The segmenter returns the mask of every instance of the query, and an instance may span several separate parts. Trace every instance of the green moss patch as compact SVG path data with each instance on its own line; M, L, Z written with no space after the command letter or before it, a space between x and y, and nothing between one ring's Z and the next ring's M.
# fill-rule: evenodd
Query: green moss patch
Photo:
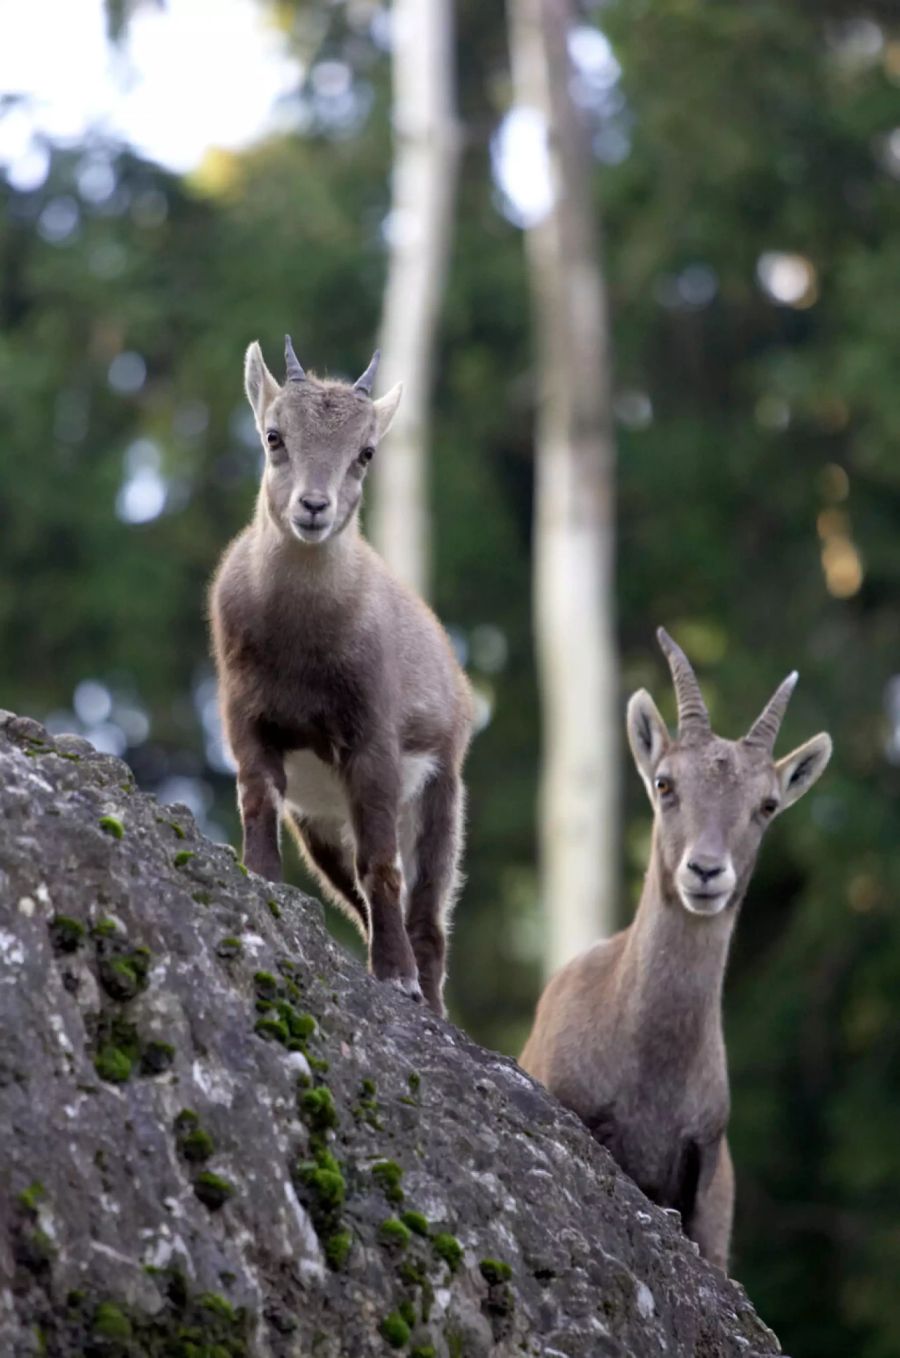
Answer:
M201 1127L196 1114L191 1110L185 1109L175 1118L175 1132L177 1148L184 1159L192 1163L202 1163L211 1158L216 1149L214 1140L210 1133Z
M341 1221L341 1210L346 1198L347 1186L342 1167L330 1151L321 1147L316 1152L314 1159L297 1162L291 1174L297 1190L308 1211L330 1266L335 1269L343 1267L352 1245L352 1236Z
M52 944L55 950L62 953L74 953L81 945L85 938L86 928L80 921L65 915L55 914L50 922L50 931Z
M393 1349L400 1349L407 1345L411 1336L411 1327L397 1310L385 1317L380 1326L380 1334Z
M379 1229L379 1237L383 1243L401 1248L405 1248L411 1240L411 1232L408 1226L401 1220L394 1216L383 1221Z
M349 1230L344 1229L333 1233L324 1243L324 1250L327 1261L330 1267L335 1270L342 1268L348 1257L352 1246L352 1236Z
M339 1119L333 1096L327 1085L304 1091L301 1095L299 1101L300 1110L311 1131L321 1134L330 1129L337 1128Z
M31 1214L37 1214L38 1204L46 1197L46 1191L41 1181L35 1180L25 1189L20 1192L17 1201L23 1210Z
M299 1182L311 1190L319 1211L334 1212L342 1206L346 1196L346 1183L340 1165L331 1152L324 1150L319 1150L314 1160L300 1162L296 1167L295 1176Z
M419 1236L426 1237L429 1235L429 1225L426 1217L420 1212L413 1210L407 1210L402 1215L401 1220L407 1226L410 1231Z
M186 836L185 832L181 826L173 820L168 820L157 817L157 823L168 826L173 832L179 840L184 840Z
M237 1320L237 1312L230 1302L219 1294L208 1292L200 1295L197 1299L197 1305L204 1310L212 1312L232 1324Z
M259 970L254 973L253 980L255 990L259 997L272 1000L277 996L279 983L276 977L270 972L263 970Z
M211 1171L204 1171L199 1174L194 1182L194 1191L199 1200L211 1211L219 1211L229 1199L235 1195L236 1191L235 1185L227 1179Z
M451 1271L455 1273L458 1269L463 1259L463 1250L461 1244L453 1235L446 1233L438 1233L433 1238L431 1244L436 1255L447 1263Z
M216 953L218 957L228 960L238 957L243 952L243 946L240 939L234 936L225 936L216 944Z
M288 1027L279 1019L267 1018L261 1018L254 1024L254 1031L260 1036L286 1045L289 1035Z
M132 1328L130 1320L119 1306L111 1302L103 1302L98 1305L95 1312L91 1328L94 1335L102 1339L126 1342L130 1341L132 1337Z
M173 865L177 868L185 867L195 856L195 852L190 850L181 850L173 856Z
M492 1286L507 1282L512 1278L512 1269L507 1263L494 1259L485 1259L479 1262L480 1272L487 1283Z
M403 1170L395 1161L383 1160L374 1164L371 1169L372 1176L389 1202L396 1204L402 1203L405 1195L401 1185Z
M102 986L110 997L123 1002L132 999L145 988L151 957L149 950L144 947L138 947L129 952L103 956L99 960L99 975Z
M120 840L124 837L125 831L123 824L118 818L112 815L105 815L99 819L100 828L106 833L116 839Z
M146 1269L159 1291L159 1304L149 1312L138 1310L118 1300L93 1296L81 1289L68 1292L64 1309L59 1307L54 1317L54 1351L103 1358L187 1358L250 1358L249 1335L255 1327L253 1315L244 1308L236 1308L224 1296L210 1292L192 1296L184 1276L176 1269Z

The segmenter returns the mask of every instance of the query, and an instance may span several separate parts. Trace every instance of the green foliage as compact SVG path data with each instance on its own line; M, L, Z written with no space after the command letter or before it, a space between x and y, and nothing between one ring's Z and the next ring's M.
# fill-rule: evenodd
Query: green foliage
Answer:
M121 840L124 836L125 831L122 822L118 818L111 815L104 815L99 821L100 827L108 834L114 838Z
M429 1227L427 1219L422 1213L414 1210L407 1210L402 1214L401 1219L403 1223L409 1230L418 1235L423 1237L427 1237L429 1233Z

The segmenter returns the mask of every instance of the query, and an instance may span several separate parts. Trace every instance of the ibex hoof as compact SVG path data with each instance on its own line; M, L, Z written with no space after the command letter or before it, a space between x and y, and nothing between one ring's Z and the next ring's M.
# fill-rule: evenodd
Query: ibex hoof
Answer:
M422 1003L424 999L423 993L417 977L400 977L389 978L388 984L395 988L408 997L417 1003Z

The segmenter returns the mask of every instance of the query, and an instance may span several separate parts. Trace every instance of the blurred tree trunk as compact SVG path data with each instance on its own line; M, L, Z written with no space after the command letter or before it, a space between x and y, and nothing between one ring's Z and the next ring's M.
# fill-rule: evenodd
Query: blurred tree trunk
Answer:
M539 377L536 442L534 565L534 605L543 720L543 757L541 821L542 898L550 925L546 967L553 970L596 939L615 931L619 877L618 736L618 688L614 596L614 451L607 304L590 189L594 167L580 114L569 93L571 73L567 39L572 20L570 0L508 0L515 104L540 111L545 125L553 200L550 210L526 235Z
M390 257L381 331L383 361L379 386L385 391L397 381L404 382L404 394L384 450L374 463L374 485L369 526L376 547L399 576L423 595L428 594L430 538L427 465L429 438L429 410L436 334L450 244L450 225L455 186L458 140L454 109L454 65L452 0L394 0L392 15L392 52L394 159L389 245Z

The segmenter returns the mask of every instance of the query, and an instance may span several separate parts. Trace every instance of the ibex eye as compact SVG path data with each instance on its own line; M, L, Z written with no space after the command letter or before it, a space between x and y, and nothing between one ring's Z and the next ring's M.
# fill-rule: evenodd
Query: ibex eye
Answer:
M761 812L766 817L772 817L778 808L778 802L772 798L766 798L761 805Z
M375 449L372 445L367 445L360 450L359 459L363 464L368 464L373 458Z
M275 429L269 429L266 434L266 441L269 448L276 448L281 447L282 441L280 434Z
M654 781L655 788L661 796L665 796L673 791L673 783L668 777L662 776L658 776Z

